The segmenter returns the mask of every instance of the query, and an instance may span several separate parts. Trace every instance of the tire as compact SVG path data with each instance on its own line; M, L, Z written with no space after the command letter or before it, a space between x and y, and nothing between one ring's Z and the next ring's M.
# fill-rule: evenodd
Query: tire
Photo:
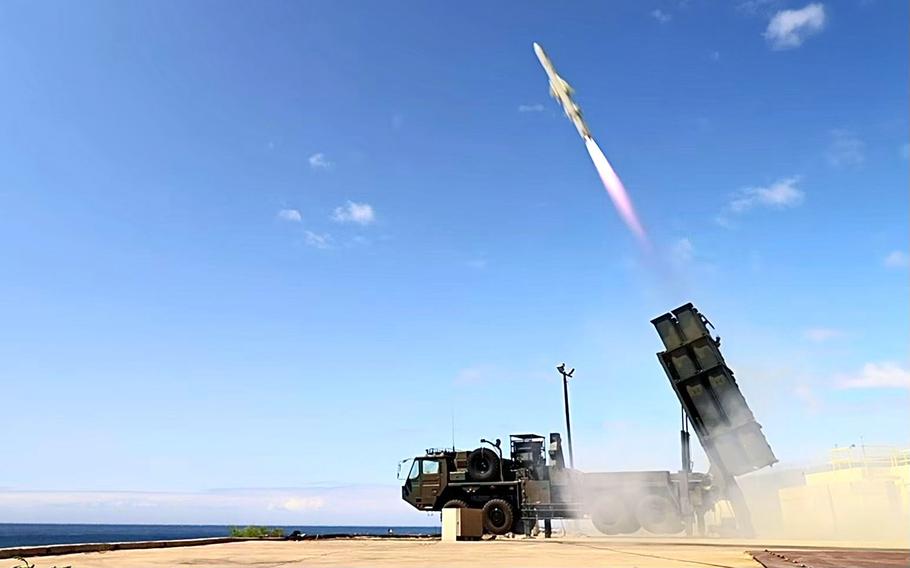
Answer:
M511 531L514 521L514 515L511 505L506 501L502 499L493 499L484 504L483 510L483 521L484 529L489 533L495 535L503 535Z
M598 500L591 514L591 520L597 530L606 535L626 534L634 532L641 527L621 496L615 495L605 495Z
M492 450L484 448L478 448L469 454L467 460L467 470L470 477L475 481L489 481L493 479L498 475L500 467L500 461L498 456Z
M667 496L653 494L644 496L635 505L635 517L642 527L649 532L656 534L674 534L682 531L683 525L676 506Z
M442 507L443 509L454 508L469 508L466 502L462 500L458 499L453 499L446 502Z

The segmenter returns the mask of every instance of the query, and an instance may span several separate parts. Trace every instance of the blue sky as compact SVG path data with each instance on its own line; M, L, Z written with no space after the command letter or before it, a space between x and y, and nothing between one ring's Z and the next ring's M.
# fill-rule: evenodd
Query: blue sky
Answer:
M487 3L199 2L4 2L0 7L0 126L0 381L7 418L0 446L18 462L0 477L1 521L432 523L398 501L396 461L453 439L462 447L513 432L563 430L557 362L578 367L572 390L576 460L583 469L676 469L678 407L654 355L661 345L648 320L689 300L715 321L731 366L778 456L786 465L819 461L834 444L909 444L907 4L898 2L581 3L567 11L542 2L496 5ZM574 88L590 128L624 180L655 247L643 253L612 209L582 144L549 93L531 41L539 41ZM356 516L338 498L355 491L362 504Z

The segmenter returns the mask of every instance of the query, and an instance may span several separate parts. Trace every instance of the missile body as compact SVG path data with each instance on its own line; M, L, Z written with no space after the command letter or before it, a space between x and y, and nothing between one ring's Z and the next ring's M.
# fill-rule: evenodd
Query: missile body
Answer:
M589 139L593 137L584 121L580 107L575 102L572 96L574 92L572 88L556 71L551 61L540 45L535 42L533 45L535 52L549 79L550 93L561 105L566 115L572 122L575 126L580 136L584 139Z

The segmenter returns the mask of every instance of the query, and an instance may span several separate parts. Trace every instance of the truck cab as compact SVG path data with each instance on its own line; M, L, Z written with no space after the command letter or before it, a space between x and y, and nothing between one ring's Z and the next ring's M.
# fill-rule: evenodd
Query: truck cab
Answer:
M545 493L549 496L548 471L545 464L543 437L534 435L512 436L511 458L503 456L500 439L493 442L482 440L481 444L488 444L472 451L428 449L425 455L414 457L402 487L402 499L417 509L424 511L439 511L445 508L474 508L483 510L484 530L492 534L505 534L516 529L521 523L521 505L525 488L533 496Z
M447 477L446 458L428 455L413 459L411 467L402 487L402 498L417 509L426 511L437 510L439 497L443 491Z

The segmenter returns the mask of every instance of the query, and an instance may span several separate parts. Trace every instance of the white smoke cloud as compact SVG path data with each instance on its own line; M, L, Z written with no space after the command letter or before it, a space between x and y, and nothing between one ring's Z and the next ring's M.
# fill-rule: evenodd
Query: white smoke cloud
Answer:
M776 13L771 19L764 34L764 36L774 50L790 49L799 47L808 36L822 30L826 19L824 7L821 3L814 3L797 10L782 10Z

